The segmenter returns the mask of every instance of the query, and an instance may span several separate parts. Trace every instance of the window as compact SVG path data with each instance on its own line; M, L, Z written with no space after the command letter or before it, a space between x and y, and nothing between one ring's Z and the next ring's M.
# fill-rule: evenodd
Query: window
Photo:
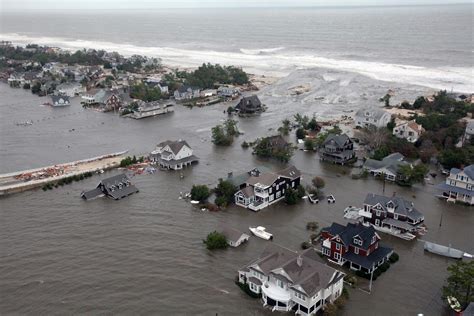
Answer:
M336 250L340 250L341 246L340 244L336 243Z
M284 288L284 285L282 281L281 280L277 280L277 283L279 287Z
M354 247L354 254L359 254L359 248L358 247Z
M341 254L340 253L336 253L335 252L334 257L338 262L340 260L341 256Z
M394 213L394 219L397 220L398 218L398 214Z
M376 216L380 216L381 214L380 210L377 210L376 212Z
M381 220L377 219L376 218L375 223L376 226L380 226L380 221Z

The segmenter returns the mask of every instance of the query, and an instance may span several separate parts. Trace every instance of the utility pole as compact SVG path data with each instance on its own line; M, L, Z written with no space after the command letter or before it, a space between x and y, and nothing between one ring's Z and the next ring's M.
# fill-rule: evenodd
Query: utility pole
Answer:
M374 270L372 269L370 280L369 287L369 293L371 293L372 286L373 274Z

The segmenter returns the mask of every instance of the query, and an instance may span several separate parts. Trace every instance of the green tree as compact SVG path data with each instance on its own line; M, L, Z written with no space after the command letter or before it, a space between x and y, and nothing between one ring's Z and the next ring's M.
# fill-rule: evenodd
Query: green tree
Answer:
M210 196L210 192L209 188L205 185L193 185L193 186L190 193L191 193L191 199L196 201L203 202Z
M237 121L234 120L229 118L224 123L224 125L227 136L234 137L234 136L238 136L239 132L238 128L237 127Z
M227 239L226 238L223 234L216 231L212 231L214 232L209 233L206 238L203 242L206 246L206 248L210 250L219 249L224 249L228 247Z
M296 135L297 139L304 139L306 137L306 133L305 129L300 127L296 131Z
M395 119L392 118L390 122L388 123L387 124L387 129L390 129L388 130L393 131L394 127L396 126Z
M288 135L291 128L291 123L288 119L284 119L282 122L282 126L279 127L278 130L282 135L286 136Z
M313 117L309 122L307 126L309 130L316 131L318 129L318 125L315 117Z
M446 284L443 288L443 298L446 298L448 296L452 296L456 298L464 309L470 302L474 301L474 261L459 261L451 265L447 268L449 275L446 280Z
M390 101L391 95L387 93L386 95L379 99L380 102L384 102L384 105L387 107L391 106L390 105Z
M308 138L304 140L304 146L306 150L314 150L316 145L316 143L314 139Z
M318 176L316 176L312 179L312 183L315 188L320 189L324 188L325 187L325 183L324 179Z
M215 193L217 197L215 201L215 203L219 206L224 207L234 202L234 195L237 191L237 187L234 186L232 182L225 180L219 179L219 182L217 186L214 190L214 194Z
M291 158L294 151L294 147L289 144L282 145L281 143L275 144L271 141L272 137L266 137L264 138L260 138L255 141L253 149L253 153L260 157L265 158L273 158L283 162L288 162Z
M221 125L217 125L211 129L212 135L212 141L215 145L222 146L227 146L231 145L233 141L233 137L229 137L226 133L225 128Z
M39 82L35 82L33 86L31 88L31 92L34 94L38 94L41 90L41 83Z
M285 203L291 205L297 204L299 200L297 191L291 188L287 188L285 194Z
M415 183L418 183L423 182L425 176L428 172L429 170L427 166L423 164L419 164L412 167L411 165L403 165L399 167L398 172L399 176L399 180L397 180L397 183L401 185L411 186Z

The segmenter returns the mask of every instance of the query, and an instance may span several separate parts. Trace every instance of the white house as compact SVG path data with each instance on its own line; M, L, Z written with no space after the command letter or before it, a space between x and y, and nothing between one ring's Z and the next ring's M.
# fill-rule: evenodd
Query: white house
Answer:
M341 295L343 288L343 279L345 274L320 262L319 256L313 248L304 251L299 253L275 244L270 244L258 258L238 271L238 281L256 294L261 294L264 306L270 307L272 311L288 312L293 310L298 315L314 315L327 304L333 302Z
M360 109L356 112L354 120L355 120L356 127L368 127L372 126L378 128L387 126L391 119L391 114L379 108L375 107L368 107Z
M215 89L207 89L200 92L200 94L201 97L207 97L216 96L217 94L217 90Z
M449 175L446 179L446 182L438 185L438 189L439 189L443 192L443 196L446 197L449 201L456 202L456 201L464 203L471 205L474 205L474 165L469 165L462 170L456 168L452 168Z
M69 105L70 104L69 97L67 96L60 96L52 95L51 97L52 101L52 105L56 107L65 106Z
M65 95L63 96L73 97L80 94L85 92L87 90L79 83L64 83L57 86L56 90L59 95Z
M393 130L393 135L397 137L398 138L402 138L412 143L416 142L424 131L424 128L419 124L417 124L415 120L410 120L412 121L402 121L395 126Z
M250 237L249 235L230 227L224 227L221 231L222 234L226 237L227 241L228 244L232 247L237 247L241 245L243 243L248 241Z
M463 138L463 146L470 143L474 136L474 120L470 120L467 124Z
M198 161L197 157L193 155L193 151L187 142L183 140L173 141L167 140L157 145L156 149L150 154L150 159L152 163L160 165L162 168L169 169L178 170L190 165L194 162Z

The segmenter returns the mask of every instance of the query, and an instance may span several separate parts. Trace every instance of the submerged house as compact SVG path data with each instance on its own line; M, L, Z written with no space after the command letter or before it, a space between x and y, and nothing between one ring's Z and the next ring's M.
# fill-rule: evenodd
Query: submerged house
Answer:
M379 245L380 237L372 226L367 227L360 223L349 223L345 226L341 225L337 223L333 223L332 225L321 230L321 240L322 254L327 257L329 261L342 266L346 264L353 270L360 270L366 273L370 273L374 271L381 265L387 261L393 252L393 248L383 247Z
M135 119L139 119L156 116L159 115L174 112L174 108L173 104L165 104L158 102L160 101L145 102L141 101L139 107L130 114L130 118L131 117Z
M227 178L226 180L232 183L236 188L241 189L245 187L248 179L253 176L256 177L260 176L260 174L271 171L267 167L261 166L257 167L256 167L249 171L239 174L234 175L233 172L228 173Z
M221 232L226 238L228 245L232 247L237 247L244 243L248 241L250 237L251 236L247 234L233 228L226 226L222 228Z
M245 285L255 294L261 295L264 307L269 307L272 311L280 311L285 312L294 311L296 315L314 315L328 304L333 302L341 295L343 288L343 279L345 274L320 262L319 256L315 250L311 248L299 253L275 244L270 244L258 258L242 268L238 270L238 282Z
M101 89L97 91L91 91L82 95L82 102L87 105L92 106L97 106L102 107L103 111L107 111L118 110L122 105L122 100L121 96L119 92L114 90L109 90Z
M392 234L397 235L408 233L413 234L418 232L423 229L424 218L423 214L416 209L413 202L408 201L400 197L388 197L371 193L368 193L365 199L363 209L360 213L363 223L372 225L375 229Z
M319 153L321 160L343 165L349 162L355 158L354 146L353 142L346 134L338 135L333 134L329 134L326 139L321 146Z
M94 190L86 191L81 193L81 197L86 200L90 200L98 197L105 196L109 197L115 200L118 200L138 192L139 191L130 181L128 177L124 174L120 174L115 176L108 178L102 180Z
M173 141L167 140L157 145L156 149L150 154L150 160L152 163L157 164L161 167L166 169L179 170L196 162L199 160L193 153L192 149L187 142L183 140Z
M175 100L181 101L182 100L188 100L198 98L200 97L200 90L199 88L186 85L181 85L178 89L174 91L174 96Z
M240 94L240 90L233 86L219 86L217 90L217 95L220 97L227 99L233 99L239 96Z
M253 95L248 97L243 97L235 107L235 110L240 114L254 114L261 113L264 109L264 108L257 95Z
M66 106L70 104L70 101L68 96L64 96L58 95L60 96L53 95L51 96L52 104L55 108L56 107Z
M366 107L368 108L363 108L357 111L354 118L356 127L374 127L378 128L382 127L386 127L391 120L391 114L379 108L375 107Z
M70 97L73 97L80 94L85 92L85 88L79 83L62 83L56 87L56 91L58 95L62 95Z
M402 180L398 169L402 166L409 165L411 164L403 160L406 158L400 153L392 153L381 160L381 161L373 159L367 159L362 168L372 175L376 177L383 176L388 181L393 181Z
M270 172L256 174L249 177L239 191L236 192L234 196L236 205L247 208L254 211L258 211L268 206L281 200L285 197L286 190L290 188L295 189L300 185L301 173L296 167L291 166L276 173Z
M458 202L465 203L469 205L474 205L474 165L470 165L462 169L452 168L449 175L446 179L445 183L442 183L437 186L438 189L442 191L442 196L446 198L451 202Z

